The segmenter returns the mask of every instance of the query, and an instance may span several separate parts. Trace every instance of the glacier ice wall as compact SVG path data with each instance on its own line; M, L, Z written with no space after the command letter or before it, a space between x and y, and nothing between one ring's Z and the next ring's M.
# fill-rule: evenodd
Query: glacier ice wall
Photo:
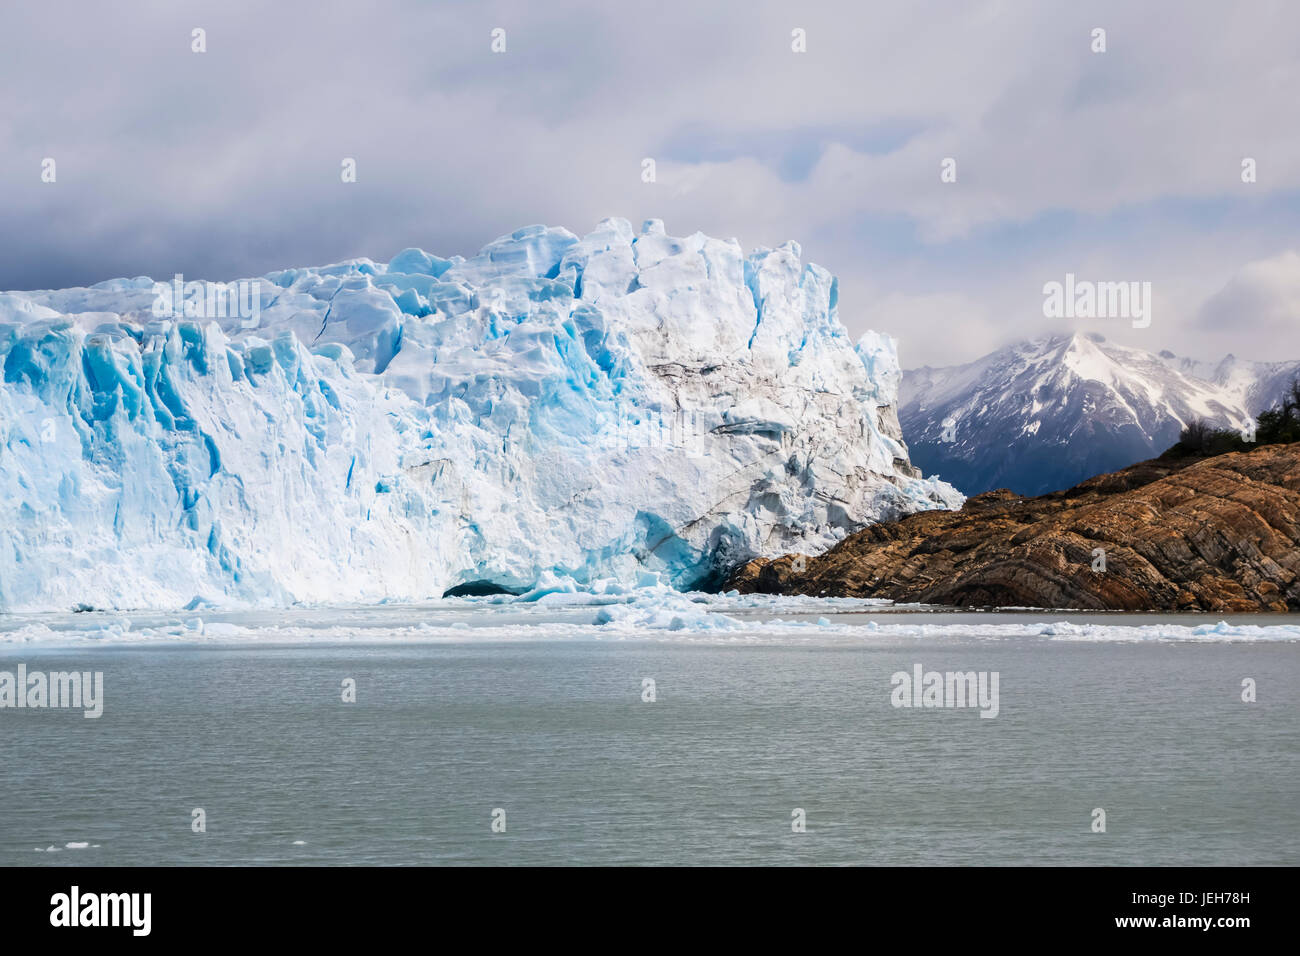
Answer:
M157 317L152 279L117 279L84 289L0 294L0 610L173 607L205 603L267 605L425 599L471 581L523 590L560 577L580 584L654 577L684 588L753 555L821 551L863 524L920 509L960 506L961 495L910 466L894 409L900 372L891 339L871 332L852 344L838 320L836 279L816 265L803 265L795 242L745 255L736 241L669 237L658 220L635 230L613 218L582 239L562 229L531 226L491 243L472 259L441 259L412 248L383 265L366 259L273 273L258 281L259 319Z

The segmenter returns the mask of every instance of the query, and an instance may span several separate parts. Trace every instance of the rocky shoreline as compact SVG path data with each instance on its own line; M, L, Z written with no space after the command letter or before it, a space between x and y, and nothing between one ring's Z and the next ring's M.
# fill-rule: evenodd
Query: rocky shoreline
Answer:
M971 497L960 511L926 511L867 527L816 558L793 555L751 561L733 571L726 586L743 592L874 598L964 607L1012 606L1132 611L1199 610L1214 612L1300 611L1300 442L1205 458L1162 457L1090 479L1070 489L1028 499L1002 489Z

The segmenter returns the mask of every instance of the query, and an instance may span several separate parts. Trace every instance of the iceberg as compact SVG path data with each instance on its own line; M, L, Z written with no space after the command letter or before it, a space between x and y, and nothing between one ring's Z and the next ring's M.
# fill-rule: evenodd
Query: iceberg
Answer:
M0 293L0 610L124 609L400 602L442 597L449 590L557 593L611 581L658 581L677 590L713 586L724 570L757 556L820 552L863 525L923 509L960 507L962 495L911 467L896 416L898 362L892 339L870 331L854 344L839 320L837 280L790 243L745 254L736 240L667 236L662 223L607 219L582 238L562 228L531 226L502 237L468 260L406 249L385 264L367 259L273 272L256 280L253 317L195 306L159 315L157 283L146 277L110 280L88 288Z

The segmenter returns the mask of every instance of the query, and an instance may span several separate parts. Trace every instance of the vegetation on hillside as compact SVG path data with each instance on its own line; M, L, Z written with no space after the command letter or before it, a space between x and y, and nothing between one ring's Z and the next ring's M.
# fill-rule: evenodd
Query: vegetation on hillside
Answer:
M1290 384L1280 399L1273 407L1262 412L1257 418L1257 442L1271 444L1300 441L1300 377L1296 377Z
M1296 377L1287 387L1273 406L1260 413L1256 420L1253 432L1217 428L1202 420L1192 420L1181 432L1179 442L1164 453L1163 457L1207 457L1235 451L1248 451L1259 446L1300 441L1300 377Z

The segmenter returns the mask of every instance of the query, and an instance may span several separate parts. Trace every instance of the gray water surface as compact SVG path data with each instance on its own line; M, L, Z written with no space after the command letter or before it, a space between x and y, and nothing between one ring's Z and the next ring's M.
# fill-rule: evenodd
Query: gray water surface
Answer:
M986 641L964 638L805 646L575 641L348 645L6 648L0 669L103 671L106 701L99 720L66 710L0 710L0 865L202 864L1300 864L1300 650L1295 643L1059 643L1037 639ZM999 672L1000 716L982 720L977 710L892 708L890 677L918 663L927 669ZM1258 681L1258 702L1240 700L1245 677ZM1106 810L1106 833L1090 832L1094 807ZM206 811L207 833L191 832L192 809ZM793 809L806 812L807 833L791 832ZM341 701L344 678L356 680L357 702ZM641 701L644 678L655 680L656 702ZM506 813L506 833L492 833L492 813Z

